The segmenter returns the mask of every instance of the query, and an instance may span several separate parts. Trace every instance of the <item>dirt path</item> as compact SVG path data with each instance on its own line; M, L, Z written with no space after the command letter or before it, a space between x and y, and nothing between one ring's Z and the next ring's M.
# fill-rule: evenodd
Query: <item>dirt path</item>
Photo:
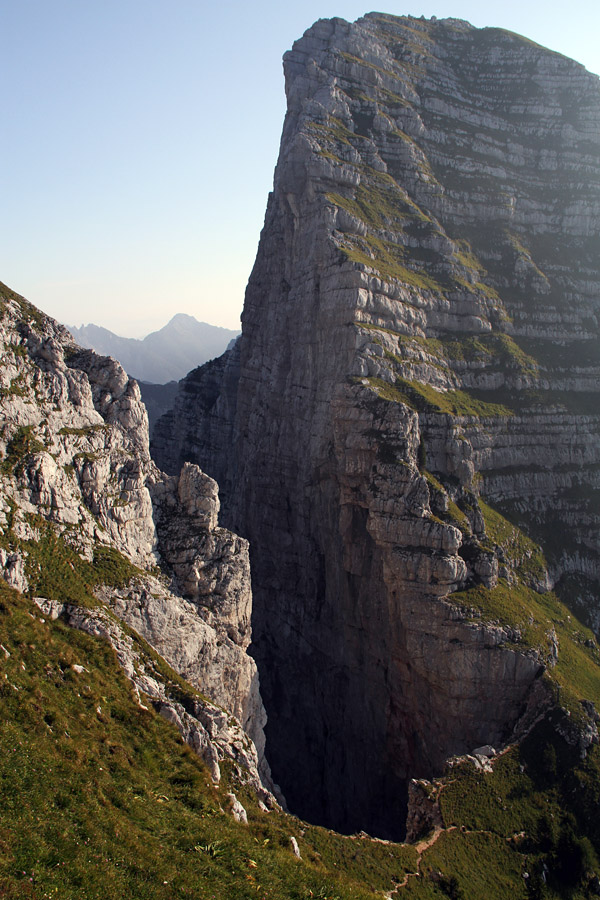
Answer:
M410 878L421 877L420 866L423 854L432 846L433 846L443 833L455 830L457 826L453 825L446 828L439 826L435 827L431 835L426 839L417 842L414 846L417 851L416 872L406 873L403 880L397 884L393 890L389 891L384 894L385 900L392 900L393 896L408 884Z

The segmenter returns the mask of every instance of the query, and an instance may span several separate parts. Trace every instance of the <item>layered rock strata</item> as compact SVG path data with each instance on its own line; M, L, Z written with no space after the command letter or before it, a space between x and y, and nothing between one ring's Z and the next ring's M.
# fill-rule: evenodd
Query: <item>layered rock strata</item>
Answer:
M538 676L557 659L551 627L527 645L528 618L511 630L504 615L471 610L470 590L491 601L547 589L570 572L579 577L570 600L584 599L597 625L599 428L598 329L600 201L600 93L598 80L576 63L498 28L478 30L459 20L430 21L370 14L352 25L339 19L318 21L284 58L288 107L274 185L244 307L242 336L233 352L187 376L173 412L158 423L153 453L166 471L177 471L185 460L201 464L221 485L226 523L250 540L254 591L254 647L270 722L267 732L269 760L294 812L345 830L363 828L387 837L402 833L407 779L435 774L447 756L507 742L545 695ZM548 545L550 566L514 530L505 542L478 498L479 494L507 509Z
M86 584L90 588L81 601L90 605L94 594L157 649L172 667L213 702L237 718L232 740L238 741L243 727L255 743L247 759L253 760L253 781L257 781L256 758L267 783L271 784L263 755L265 714L260 696L256 665L246 652L251 639L250 619L252 602L247 541L218 526L219 501L216 483L193 465L185 465L179 474L170 477L159 471L149 456L147 418L138 387L115 360L78 347L66 330L2 285L0 325L0 559L3 577L21 592L49 591L43 602L60 606L69 621L111 621L116 630L121 626L97 613L77 614L77 598L68 594ZM217 743L210 744L210 728L195 742L214 768L226 742L219 725ZM149 694L162 710L166 699L155 692ZM55 566L60 558L67 576L56 576Z

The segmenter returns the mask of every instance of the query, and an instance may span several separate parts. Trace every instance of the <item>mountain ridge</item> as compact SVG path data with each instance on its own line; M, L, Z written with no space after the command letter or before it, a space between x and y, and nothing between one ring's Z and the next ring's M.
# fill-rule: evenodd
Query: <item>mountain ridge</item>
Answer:
M173 316L166 325L140 339L122 337L105 328L91 323L80 327L68 326L71 333L81 345L118 359L128 373L139 380L155 384L162 384L172 381L177 381L190 370L210 359L220 355L240 332L202 322L185 313L178 313Z

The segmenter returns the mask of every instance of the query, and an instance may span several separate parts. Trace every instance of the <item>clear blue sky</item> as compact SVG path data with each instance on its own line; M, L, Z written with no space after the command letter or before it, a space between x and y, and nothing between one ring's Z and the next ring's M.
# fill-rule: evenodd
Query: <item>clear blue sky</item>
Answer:
M5 126L0 153L0 278L48 313L69 324L95 322L124 335L140 336L164 324L177 311L217 324L237 328L245 286L254 259L277 154L284 109L281 55L316 19L337 15L352 21L370 10L363 2L318 0L283 5L273 0L223 2L199 0L0 0L0 26L3 44L1 98ZM507 1L488 3L471 0L411 1L374 7L388 13L465 18L477 26L493 25L508 28L576 59L593 72L600 72L600 2Z

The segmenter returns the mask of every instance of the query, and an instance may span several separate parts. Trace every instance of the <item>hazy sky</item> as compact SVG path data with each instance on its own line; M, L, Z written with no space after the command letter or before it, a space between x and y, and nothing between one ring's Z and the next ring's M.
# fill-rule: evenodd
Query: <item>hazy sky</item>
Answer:
M216 324L238 328L245 286L254 259L277 154L285 106L281 56L316 19L337 15L352 21L370 10L362 1L306 0L284 8L279 0L244 2L183 0L0 0L3 69L0 95L5 126L0 153L0 279L56 318L71 325L94 322L124 335L141 336L162 325L177 311ZM532 0L438 0L378 6L387 13L464 18L476 25L505 27L581 61L591 71L600 72L600 4L598 0L563 2Z

